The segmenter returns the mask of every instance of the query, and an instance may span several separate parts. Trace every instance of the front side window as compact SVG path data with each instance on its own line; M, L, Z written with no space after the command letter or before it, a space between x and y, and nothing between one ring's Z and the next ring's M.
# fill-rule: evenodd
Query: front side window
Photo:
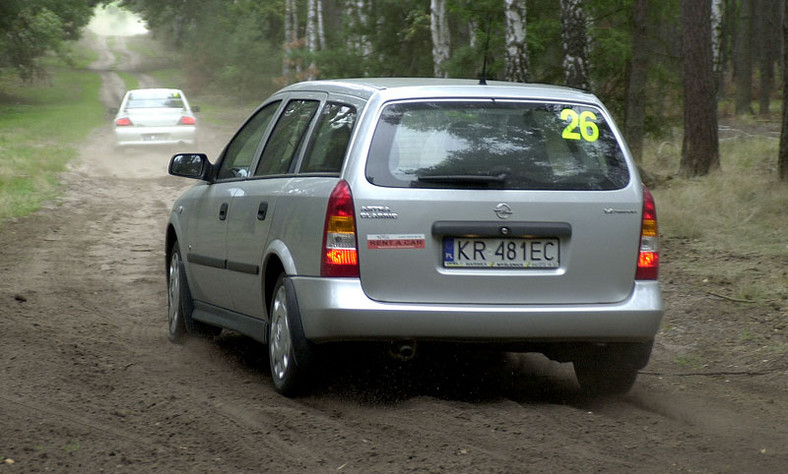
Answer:
M326 172L335 173L340 171L342 166L356 118L356 109L348 105L333 103L327 103L321 112L314 137L308 145L301 171L306 173L313 172Z
M255 172L255 176L267 176L288 173L294 157L299 148L306 131L319 104L319 101L311 100L292 100L287 105L276 124L265 146L259 163Z
M629 183L629 172L621 149L602 112L594 107L574 104L488 101L458 102L420 102L393 104L385 107L375 130L367 163L367 179L374 184L387 187L446 188L475 188L537 190L603 190L620 189Z
M266 130L280 103L274 102L260 109L238 132L227 147L218 174L218 179L242 178L248 176L250 165L254 157L255 153Z

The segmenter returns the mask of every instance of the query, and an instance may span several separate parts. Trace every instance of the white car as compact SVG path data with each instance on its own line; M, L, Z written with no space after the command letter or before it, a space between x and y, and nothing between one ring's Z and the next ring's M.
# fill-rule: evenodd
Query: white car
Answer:
M184 93L180 89L160 88L130 90L126 93L114 119L115 144L117 148L142 146L171 145L196 145L197 129L197 121L194 115L200 108L191 107Z

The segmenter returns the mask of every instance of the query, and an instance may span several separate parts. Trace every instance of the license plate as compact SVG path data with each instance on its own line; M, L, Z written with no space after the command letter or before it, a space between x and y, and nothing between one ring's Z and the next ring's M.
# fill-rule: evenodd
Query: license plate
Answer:
M518 239L478 238L459 238L451 237L444 239L443 251L443 262L445 267L456 268L514 268L518 269L539 268L558 268L560 264L560 245L559 238Z
M158 139L157 135L151 134L142 135L143 141L155 141Z

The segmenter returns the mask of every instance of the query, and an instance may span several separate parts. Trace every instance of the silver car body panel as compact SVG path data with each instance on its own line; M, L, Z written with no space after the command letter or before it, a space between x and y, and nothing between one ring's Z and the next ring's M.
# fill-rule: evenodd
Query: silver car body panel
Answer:
M498 305L493 304L459 305L384 303L368 299L357 279L329 279L298 277L294 279L305 334L308 339L317 342L352 340L426 339L489 342L493 341L508 342L569 341L643 342L652 339L658 330L664 311L659 284L652 281L635 282L628 297L619 303L578 305Z

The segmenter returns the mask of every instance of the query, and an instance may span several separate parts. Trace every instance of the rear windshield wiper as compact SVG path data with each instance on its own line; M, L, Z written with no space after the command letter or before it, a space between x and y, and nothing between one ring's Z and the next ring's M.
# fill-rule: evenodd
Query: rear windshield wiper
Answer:
M441 183L452 184L503 184L506 180L506 175L504 174L495 176L485 175L426 175L418 176L417 180L421 182Z

